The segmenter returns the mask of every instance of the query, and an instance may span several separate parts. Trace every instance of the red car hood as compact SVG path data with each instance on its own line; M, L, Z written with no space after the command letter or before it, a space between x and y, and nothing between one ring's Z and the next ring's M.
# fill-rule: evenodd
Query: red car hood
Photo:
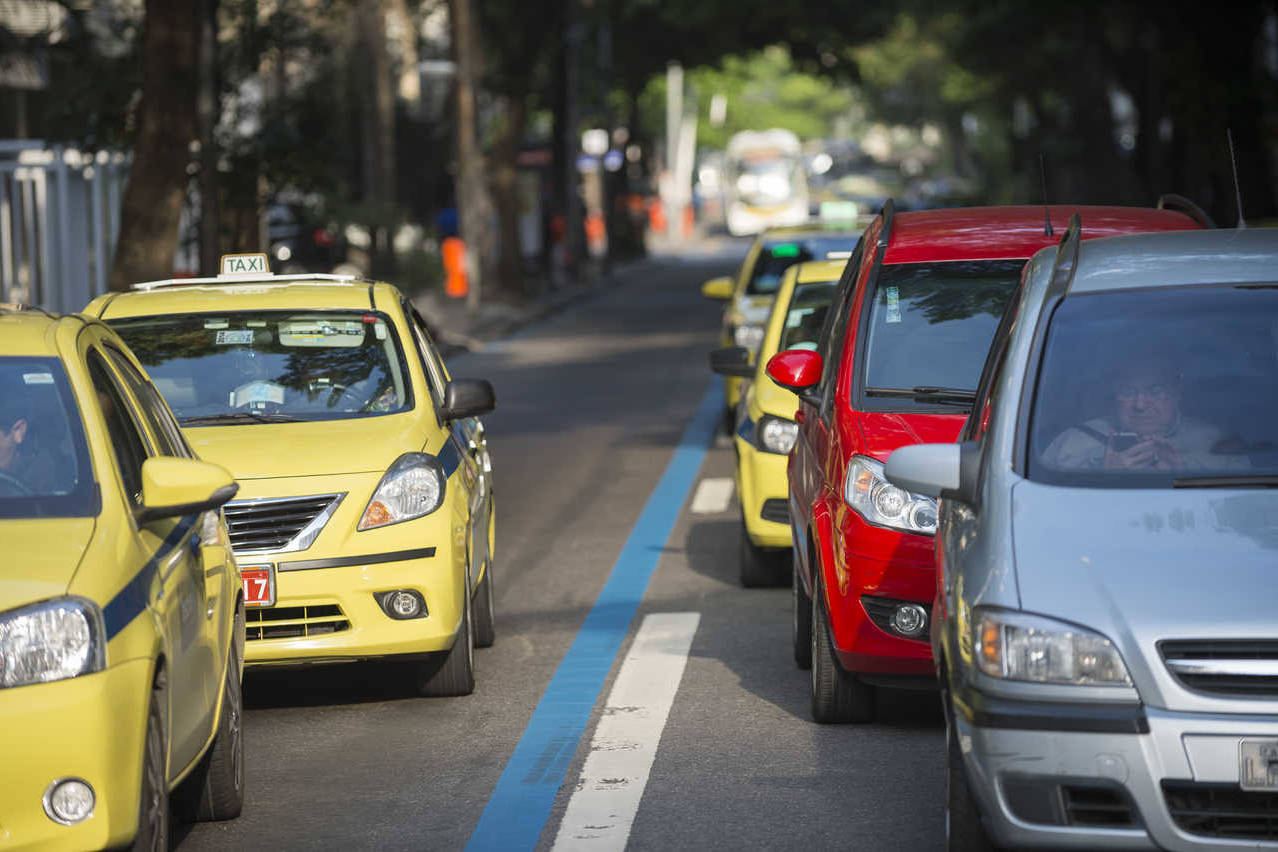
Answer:
M956 441L966 419L966 414L859 412L858 417L866 454L885 462L892 451L903 446L924 443L952 443Z

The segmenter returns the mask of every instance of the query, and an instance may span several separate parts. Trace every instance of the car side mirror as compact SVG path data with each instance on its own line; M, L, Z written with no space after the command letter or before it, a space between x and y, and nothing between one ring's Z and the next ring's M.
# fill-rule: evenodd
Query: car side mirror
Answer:
M143 524L162 519L196 514L220 508L237 493L239 486L227 470L218 465L194 459L171 457L154 457L146 459L141 467L142 503L134 512L138 522Z
M709 361L712 372L725 376L748 378L753 378L755 371L755 366L750 363L750 353L746 347L738 346L730 346L714 350L709 355Z
M734 280L727 276L722 276L711 279L703 284L701 290L703 297L713 300L724 301L732 297L735 286Z
M486 380L468 379L450 380L445 387L443 404L438 414L442 421L446 421L483 415L493 411L496 406L495 393L491 384Z
M799 395L801 399L808 400L804 392L818 385L821 379L823 364L821 356L813 351L805 350L786 350L771 357L766 366L767 375L778 385Z
M951 444L923 444L901 447L890 455L885 465L885 477L893 484L908 491L936 498L940 497L954 499L974 506L978 501L977 487L981 447L977 440Z

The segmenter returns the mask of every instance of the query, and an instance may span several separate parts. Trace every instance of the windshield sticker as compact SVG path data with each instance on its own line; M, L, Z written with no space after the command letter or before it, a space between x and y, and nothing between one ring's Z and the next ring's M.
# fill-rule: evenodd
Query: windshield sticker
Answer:
M248 320L245 325L250 328L263 328L267 327L267 322L264 320Z
M218 330L215 342L218 345L238 345L253 344L254 332L251 330Z
M50 385L55 382L51 373L23 373L23 380L25 385Z
M891 324L900 323L902 319L899 302L899 288L896 286L889 286L885 288L886 306L885 322Z
M205 319L203 326L206 330L224 329L229 327L229 321L225 319Z
M378 320L373 327L374 333L377 340L385 340L387 337L387 329L382 321Z
M285 346L304 347L360 347L365 339L365 330L361 321L316 319L318 320L301 320L279 323L279 335L280 343Z

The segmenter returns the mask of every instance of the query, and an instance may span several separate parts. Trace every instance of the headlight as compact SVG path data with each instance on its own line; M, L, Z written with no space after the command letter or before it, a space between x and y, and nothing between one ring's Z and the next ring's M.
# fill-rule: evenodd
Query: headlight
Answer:
M105 665L105 633L100 612L96 605L82 598L64 597L35 604L0 614L0 689L71 678L101 670Z
M756 447L767 452L782 454L788 454L794 446L797 436L797 424L790 420L770 415L763 415L759 420L756 427Z
M1043 683L1088 686L1131 686L1131 680L1120 654L1107 638L1080 626L1019 612L977 609L974 621L976 662L982 672L995 678Z
M426 515L434 511L442 504L445 486L445 477L436 457L423 453L406 453L398 458L386 472L369 502L357 527L361 531L397 523Z
M756 353L763 342L765 330L761 325L743 324L736 327L733 332L733 338L735 345L744 347L752 353Z
M937 504L933 498L912 493L891 484L884 477L883 464L869 457L854 455L849 464L845 486L845 500L850 507L871 523L918 534L935 535L937 522Z

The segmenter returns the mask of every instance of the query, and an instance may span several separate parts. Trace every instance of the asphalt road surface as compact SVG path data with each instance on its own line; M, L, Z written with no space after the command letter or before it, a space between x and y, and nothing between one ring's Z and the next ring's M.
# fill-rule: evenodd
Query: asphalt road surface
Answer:
M625 269L598 294L501 342L449 359L453 376L491 379L500 405L485 421L493 454L497 504L496 645L477 652L477 690L465 698L425 699L413 696L401 671L382 665L355 664L286 672L250 670L246 678L246 806L233 822L178 827L178 849L501 849L814 849L917 850L943 847L944 731L935 693L881 693L877 724L820 727L808 715L808 676L791 662L789 589L744 590L737 581L739 508L726 489L734 454L715 417L721 404L705 356L716 345L720 306L699 297L701 281L734 270L746 246L726 241L696 251L653 258Z

